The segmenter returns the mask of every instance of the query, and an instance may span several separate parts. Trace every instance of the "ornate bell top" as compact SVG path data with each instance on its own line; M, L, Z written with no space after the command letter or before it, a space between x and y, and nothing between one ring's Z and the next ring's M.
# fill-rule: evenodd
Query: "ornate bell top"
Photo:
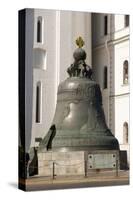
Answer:
M70 77L85 77L91 79L92 74L92 70L90 66L86 64L85 60L87 55L86 54L85 50L83 49L82 48L85 43L82 38L83 37L78 37L76 41L76 43L78 47L74 52L73 55L74 61L67 70L68 73Z

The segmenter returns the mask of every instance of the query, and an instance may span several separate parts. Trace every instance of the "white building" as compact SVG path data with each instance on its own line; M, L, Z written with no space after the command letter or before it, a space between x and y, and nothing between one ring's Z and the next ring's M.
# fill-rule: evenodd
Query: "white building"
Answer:
M26 148L27 152L29 148L29 139L30 141L30 147L34 147L39 144L36 140L36 138L43 138L48 131L51 125L54 115L56 105L57 93L58 86L60 82L65 80L68 76L66 70L70 65L73 61L73 53L76 47L75 41L80 35L85 41L85 49L87 53L87 63L91 65L91 14L86 12L58 11L53 10L35 9L26 9L26 32L26 58L25 56L26 64L25 68L26 73L25 82L26 97L25 104L26 128L25 132ZM32 119L32 125L31 122L31 117Z
M119 141L121 150L129 150L129 135L128 131L129 121L129 15L97 14L95 12L92 16L92 34L93 38L92 53L92 63L94 74L94 79L100 84L102 92L103 98L103 104L107 123L112 132L116 137Z
M129 66L129 16L125 15L101 14L82 12L62 11L35 9L26 9L26 41L25 76L26 91L25 104L26 127L25 131L26 149L29 150L29 141L31 148L39 144L34 140L37 138L44 137L48 131L51 125L55 110L58 84L67 78L66 70L73 61L73 52L76 47L75 40L80 36L84 39L85 43L84 49L87 51L87 58L86 62L93 67L94 75L94 79L100 84L103 97L103 104L107 123L112 132L119 141L121 150L128 150L129 142L128 137L129 115Z

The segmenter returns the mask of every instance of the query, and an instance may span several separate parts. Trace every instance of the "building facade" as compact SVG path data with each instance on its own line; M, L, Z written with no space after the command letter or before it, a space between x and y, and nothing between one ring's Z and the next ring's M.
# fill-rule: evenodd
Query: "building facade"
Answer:
M38 146L40 139L46 135L51 125L56 107L57 93L58 86L60 82L65 80L68 76L66 70L73 61L73 52L76 47L75 40L80 36L84 39L85 43L84 49L87 53L87 58L86 63L93 67L93 77L100 85L102 93L104 110L107 123L112 132L119 141L121 150L129 151L129 69L129 15L124 15L104 14L81 12L34 9L26 9L26 56L25 61L26 65L25 76L25 83L26 87L25 98L25 131L26 151L29 151L30 148Z
M26 59L27 65L27 69L29 69L29 73L27 74L26 85L28 85L30 89L27 91L26 100L26 125L31 124L25 133L25 140L27 141L26 150L28 151L30 147L34 147L38 146L40 139L44 137L47 133L51 125L54 116L56 105L57 95L57 91L59 83L64 80L68 77L67 73L67 69L73 62L73 53L76 47L75 40L80 36L84 38L85 44L85 49L87 53L87 62L90 66L92 57L91 52L91 14L86 12L61 11L55 10L33 9L26 9L26 33L27 55Z
M93 38L92 47L92 63L94 75L94 79L100 84L103 97L103 105L105 113L106 120L110 129L115 136L118 140L120 144L120 150L125 150L129 153L129 15L105 14L101 14L93 13L92 16L92 34Z

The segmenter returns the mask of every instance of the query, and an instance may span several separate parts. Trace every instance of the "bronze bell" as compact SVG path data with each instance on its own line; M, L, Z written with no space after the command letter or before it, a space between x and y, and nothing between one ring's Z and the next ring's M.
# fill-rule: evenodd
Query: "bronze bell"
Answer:
M86 57L86 52L82 47L84 44L84 42L80 36L76 41L78 47L75 51L73 55L74 59L74 63L69 67L67 71L70 76L65 81L61 82L58 88L58 92L57 103L55 114L52 125L49 131L40 144L39 149L63 151L74 150L89 150L119 150L119 145L117 140L111 132L107 126L102 105L102 97L99 85L94 81L92 79L92 71L91 67L87 65L85 61Z

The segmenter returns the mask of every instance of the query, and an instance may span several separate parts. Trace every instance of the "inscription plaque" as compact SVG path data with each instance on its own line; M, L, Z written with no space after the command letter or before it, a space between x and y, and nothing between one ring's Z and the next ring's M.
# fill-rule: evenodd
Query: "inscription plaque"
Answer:
M110 153L112 154L106 153L99 154L99 153L97 154L88 154L88 168L91 169L105 169L112 168L110 169L114 168L115 170L117 163L116 163L117 161L117 154L115 153Z

